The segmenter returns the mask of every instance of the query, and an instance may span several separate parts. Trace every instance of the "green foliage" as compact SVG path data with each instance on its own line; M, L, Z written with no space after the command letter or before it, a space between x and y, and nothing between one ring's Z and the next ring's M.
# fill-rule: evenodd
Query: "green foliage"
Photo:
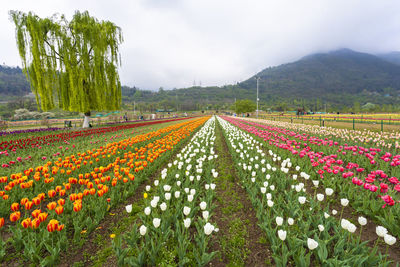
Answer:
M90 16L88 11L81 13L77 10L70 23L63 15L59 18L56 14L50 18L43 19L30 12L26 14L19 11L10 11L10 16L16 27L16 37L18 49L22 60L23 68L35 95L38 105L45 111L54 108L57 102L61 109L72 111L87 112L91 110L114 110L119 108L121 99L121 88L117 68L120 62L119 45L122 41L122 30L110 21L99 21L95 18Z
M239 114L244 113L252 112L256 110L256 104L252 101L248 99L243 99L245 100L240 100L236 101L235 106L235 112Z

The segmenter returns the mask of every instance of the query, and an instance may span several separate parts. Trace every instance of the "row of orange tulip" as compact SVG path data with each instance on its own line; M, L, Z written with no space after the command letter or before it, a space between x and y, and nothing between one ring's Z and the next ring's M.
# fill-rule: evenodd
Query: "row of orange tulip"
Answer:
M162 133L171 132L163 137L141 147L132 149L133 151L125 152L123 158L117 157L113 163L110 163L106 166L95 167L90 173L82 173L78 174L78 179L71 177L56 177L62 181L62 178L68 178L68 183L63 183L63 186L57 186L47 192L49 200L56 197L57 193L62 197L71 189L71 185L75 184L83 186L83 188L76 187L74 192L69 194L68 198L73 203L73 211L78 213L82 208L82 201L85 196L96 195L100 198L109 191L109 186L105 184L111 181L111 187L115 187L120 179L126 184L129 180L133 181L135 177L130 171L139 172L145 168L163 153L171 149L182 139L186 138L195 129L207 120L204 118L192 121L182 123L164 128L155 132L149 133L134 139L130 138L116 143L108 144L105 148L95 149L87 152L88 156L84 153L78 153L79 158L77 161L74 155L63 160L59 159L54 165L63 165L65 168L69 168L66 173L80 169L80 167L73 169L78 166L83 158L92 157L96 158L102 154L104 159L106 154L110 155L110 151L114 156L121 149L125 150L128 146L131 147L140 140L147 141L149 136L160 136ZM34 210L31 214L33 218L28 217L21 221L21 225L25 228L36 228L45 220L53 209L57 215L61 215L64 211L65 200L61 198L56 203L55 201L47 203L47 213L43 212L39 209ZM10 221L13 222L20 220L21 216L20 210L23 206L26 212L34 206L39 206L46 196L45 192L40 194L30 200L24 196L19 202L11 203L11 210L15 212L10 214ZM46 177L49 171L50 161L46 165L37 167L34 176L34 181L40 181L40 176ZM65 227L53 218L48 224L47 229L51 232L55 230L61 230ZM34 172L29 170L24 177L16 178L18 174L14 175L13 181L20 179L27 180L29 175ZM4 219L0 218L0 227L4 225ZM105 176L109 172L113 172L114 178L109 175ZM57 170L53 165L52 171ZM69 162L71 158L73 163ZM136 159L141 160L133 162ZM33 183L33 180L28 181Z

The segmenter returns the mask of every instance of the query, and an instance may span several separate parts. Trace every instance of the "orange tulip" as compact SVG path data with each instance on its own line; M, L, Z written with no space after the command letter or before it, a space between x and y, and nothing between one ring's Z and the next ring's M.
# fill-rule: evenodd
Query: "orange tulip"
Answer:
M63 223L62 225L58 225L57 231L62 231L64 229L65 225Z
M47 208L50 210L52 210L56 208L57 204L56 202L50 202L49 204L48 202Z
M33 206L33 202L31 201L29 201L25 203L25 208L26 210L30 210Z
M47 218L48 217L48 213L45 213L43 212L39 214L38 219L41 221L39 222L44 222Z
M31 228L33 229L37 229L39 226L41 222L40 219L36 218L32 220L31 224Z
M76 200L77 197L75 193L71 194L69 197L70 201L72 201L72 202Z
M21 225L25 228L27 228L31 226L31 218L26 218L28 219L24 219L21 223Z
M45 193L42 193L38 194L38 197L41 201L45 199ZM55 179L53 178L52 178L53 180Z
M21 212L17 211L10 214L10 220L11 222L15 222L19 220L20 218L20 213Z
M35 205L39 205L41 201L40 198L36 197L32 199L32 201Z
M64 199L60 199L56 202L61 206L64 206L65 204L65 200Z
M55 197L57 192L54 190L49 190L48 192L48 196L51 198Z
M3 217L1 218L0 219L0 228L2 228L3 227L5 222Z
M31 215L33 216L31 217L37 218L38 218L38 217L41 212L41 210L39 209L35 209L37 210L32 211Z
M74 204L73 209L76 213L77 212L81 210L82 208L82 204Z
M20 205L25 205L27 201L28 203L29 199L27 198L22 198L20 202L22 204Z
M55 212L59 215L63 213L64 209L63 206L59 206L55 208Z
M50 221L47 226L47 230L50 232L52 232L58 229L58 226L59 222L57 220L54 219L50 220Z
M18 211L19 209L19 203L12 203L11 208L12 211Z

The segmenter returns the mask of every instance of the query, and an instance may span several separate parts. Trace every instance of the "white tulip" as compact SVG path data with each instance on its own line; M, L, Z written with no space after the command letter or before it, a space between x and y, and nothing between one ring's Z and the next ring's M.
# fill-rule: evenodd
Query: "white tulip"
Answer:
M330 216L328 213L324 212L324 215L325 219L329 218Z
M341 205L345 207L346 206L349 204L349 200L344 198L342 199L341 200Z
M156 229L157 228L160 226L161 219L159 218L154 218L153 221L153 225Z
M215 190L216 185L212 183L210 185L211 190Z
M314 180L312 181L315 187L318 187L319 185L319 181L318 180Z
M279 226L281 226L283 222L283 218L281 217L276 217L276 224Z
M269 201L270 199L271 201L272 197L271 193L267 193L266 196Z
M293 180L297 180L298 175L297 177L297 175L294 175L292 176Z
M181 181L177 181L176 183L178 187L181 185Z
M329 188L327 188L326 187L325 192L327 196L331 196L333 193L334 192L333 189Z
M333 209L332 212L333 215L336 215L337 214L337 210Z
M209 235L214 231L215 227L209 223L206 223L205 227L204 225L204 233L207 235Z
M325 229L323 225L318 225L318 228L320 232L324 231L324 229Z
M296 166L295 170L296 168L296 171L298 171L300 170L300 166Z
M154 199L150 202L151 207L155 208L156 207L158 202Z
M253 177L252 176L251 180L254 184L255 181L255 178Z
M140 234L143 236L145 235L147 231L147 227L145 225L141 225L141 227L139 229Z
M272 200L268 200L267 203L268 207L273 207L274 203Z
M309 238L308 237L307 244L309 249L312 250L313 250L318 247L318 242L313 239Z
M164 185L163 187L164 191L168 191L166 192L170 191L171 187L170 185Z
M273 192L275 190L275 186L274 185L270 185L270 188Z
M357 228L354 224L350 223L349 224L347 229L350 233L354 233L355 232Z
M184 218L184 224L185 228L189 228L191 223L191 219L190 218L186 218L185 220Z
M155 180L154 183L155 186L158 186L159 184L159 180Z
M146 187L146 191L150 191L151 187L152 186L148 185Z
M396 243L396 239L395 237L390 235L391 234L385 234L384 236L384 240L386 244L391 245L392 245Z
M361 226L365 226L367 223L367 219L364 217L360 216L359 218L358 216L358 221Z
M164 202L160 204L160 208L163 212L164 211L167 209L167 206L165 202Z
M317 200L319 201L323 201L324 199L324 195L322 194L317 194Z
M127 212L127 213L131 213L132 211L132 204L128 205L125 207Z
M194 195L188 195L187 198L189 202L192 202L194 197L192 196Z
M203 201L200 203L200 206L201 210L205 210L207 206L207 203Z
M376 228L376 232L379 237L384 237L387 233L388 232L386 228L381 226L377 226Z
M350 224L350 222L348 220L344 219L342 219L341 222L341 227L346 230L347 230Z
M190 190L189 188L184 188L185 193L188 194L189 194Z
M203 219L207 221L209 217L209 211L205 210L202 212L202 215Z
M292 218L288 218L288 225L293 225L294 223L294 219Z
M151 208L150 207L146 207L144 210L145 215L150 215L151 211Z
M298 200L300 204L305 204L306 200L306 197L302 196L298 197Z
M195 195L196 194L196 190L195 189L191 189L190 192L191 195Z
M210 185L209 184L205 184L205 188L207 191L210 187Z
M266 192L266 188L265 187L261 187L260 190L262 194L265 194Z
M264 187L268 187L269 184L268 181L266 181L263 183Z
M174 196L176 197L174 198L179 198L180 196L180 191L175 191Z
M166 200L170 200L171 196L171 193L167 192L166 194L165 192L165 198Z
M283 241L286 239L287 233L286 231L282 230L278 230L278 237Z
M183 211L184 215L187 216L190 214L191 208L186 206L184 206Z

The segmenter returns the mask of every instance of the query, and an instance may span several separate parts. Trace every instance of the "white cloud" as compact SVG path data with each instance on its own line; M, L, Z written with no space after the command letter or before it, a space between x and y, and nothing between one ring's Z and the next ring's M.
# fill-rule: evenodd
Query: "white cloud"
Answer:
M34 12L40 16L49 16L56 12L66 14L70 19L76 9L87 10L96 18L112 21L122 28L125 41L121 46L122 66L120 73L123 84L148 89L183 87L192 86L194 79L198 85L201 80L202 85L223 85L246 79L264 68L292 61L311 53L346 47L365 52L381 52L400 50L400 17L397 13L400 7L400 2L393 0L384 1L362 0L304 0L300 1L288 0L273 1L253 0L201 0L180 0L94 1L52 1L48 0L26 1L15 1L3 2L0 17L0 40L1 62L10 65L21 65L15 43L14 26L8 19L8 10L13 9Z

